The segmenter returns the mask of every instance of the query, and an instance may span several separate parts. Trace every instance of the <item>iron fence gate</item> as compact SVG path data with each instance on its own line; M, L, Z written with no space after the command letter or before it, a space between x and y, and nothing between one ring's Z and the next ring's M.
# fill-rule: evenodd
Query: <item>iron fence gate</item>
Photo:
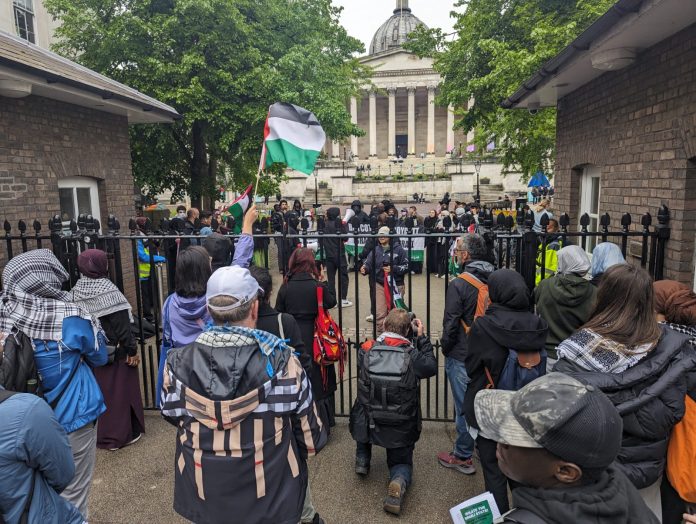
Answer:
M30 232L25 221L19 221L16 230L5 220L5 253L0 253L0 265L19 253L41 248L51 248L70 275L64 289L69 290L80 276L75 259L83 249L96 248L107 252L110 277L134 304L138 319L143 318L144 291L152 297L154 311L159 312L166 297L173 291L172 264L154 264L155 249L163 250L184 240L198 244L202 238L196 235L180 235L170 231L166 219L153 232L148 221L145 235L137 234L135 219L129 221L129 234L123 234L118 220L110 215L105 232L101 232L99 221L88 216L81 216L66 227L57 216L49 220L47 233L43 231L41 223L35 219ZM464 230L475 222L477 230L486 240L495 266L514 269L524 276L531 292L535 286L537 272L545 276L545 255L551 236L547 231L548 217L544 215L535 232L534 215L518 213L517 218L501 213L496 217L484 209L477 218L467 217L457 227ZM556 234L564 245L575 243L587 249L597 242L613 241L619 245L624 256L647 269L656 281L663 278L665 250L670 234L668 209L664 205L657 213L658 223L654 227L649 212L640 218L641 230L631 230L632 217L626 213L621 219L619 229L612 229L609 214L600 217L600 231L589 231L589 216L580 217L580 231L569 231L570 220L567 214L559 217L560 231ZM406 302L424 322L425 329L433 344L439 370L434 377L421 381L421 405L424 420L453 421L454 413L444 369L444 357L440 349L440 330L445 295L450 281L450 265L444 263L445 279L439 279L427 272L425 256L423 276L408 272L405 284ZM373 285L366 296L357 264L353 264L349 277L355 301L350 311L343 307L339 296L335 317L346 336L348 352L344 378L339 382L336 398L336 415L347 415L357 392L356 350L368 336L376 337L377 328L374 322L370 325L363 319L363 313L373 311L376 289ZM264 246L257 261L269 268L274 259L280 261L277 270L283 272L287 240L293 245L317 244L317 261L326 261L323 242L327 237L352 242L357 246L362 239L377 238L375 233L360 233L356 226L352 234L325 234L321 231L300 230L297 234L280 233L253 235ZM154 314L154 335L148 337L142 322L136 322L136 331L141 354L141 388L145 408L155 408L155 387L161 344L161 320L159 314ZM449 243L462 234L450 226L447 230L434 232L409 229L406 235L390 235L405 241L408 255L412 260L413 238L424 238L426 246L431 242ZM149 250L150 276L141 280L138 270L138 241L146 240L153 249ZM337 289L341 287L342 275L337 271ZM233 241L240 236L228 235ZM393 232L395 223L389 224Z

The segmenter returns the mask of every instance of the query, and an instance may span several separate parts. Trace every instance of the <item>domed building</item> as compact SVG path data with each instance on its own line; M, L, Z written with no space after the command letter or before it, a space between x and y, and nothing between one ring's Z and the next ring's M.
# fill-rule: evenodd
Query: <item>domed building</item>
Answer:
M396 6L392 14L376 31L369 47L369 54L361 58L362 63L375 69L372 80L376 89L365 93L361 98L354 98L349 102L353 122L366 131L366 136L354 137L345 144L334 143L331 156L336 159L342 159L346 156L361 160L385 160L432 157L444 158L450 150L459 153L460 143L465 150L468 141L462 133L453 131L454 113L450 108L436 106L434 102L441 79L432 66L433 60L429 58L420 58L402 48L410 35L419 25L425 25L412 11L407 0L396 0Z

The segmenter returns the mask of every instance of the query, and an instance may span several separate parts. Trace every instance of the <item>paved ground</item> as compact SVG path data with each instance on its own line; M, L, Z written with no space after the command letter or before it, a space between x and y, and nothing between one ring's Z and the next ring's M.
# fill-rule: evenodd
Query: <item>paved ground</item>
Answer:
M414 483L408 494L402 515L398 520L382 511L382 504L388 478L384 451L374 448L371 475L366 479L357 478L353 470L354 444L349 434L346 419L340 419L328 445L319 455L310 461L310 479L316 508L329 524L393 523L397 522L425 524L450 522L448 511L450 507L483 491L482 473L469 477L438 466L435 456L438 450L451 449L454 429L451 423L424 423L422 436L416 447L414 465ZM90 524L158 524L186 522L175 514L172 508L174 462L175 430L161 418L157 412L148 412L146 418L147 433L137 445L114 452L98 450L90 504Z

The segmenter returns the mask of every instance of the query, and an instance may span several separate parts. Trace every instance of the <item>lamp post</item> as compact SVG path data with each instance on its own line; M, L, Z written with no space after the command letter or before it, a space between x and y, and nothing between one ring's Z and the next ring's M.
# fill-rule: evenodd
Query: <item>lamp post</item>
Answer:
M481 161L477 159L474 163L474 166L476 174L476 203L480 205L480 185L479 178L481 166Z

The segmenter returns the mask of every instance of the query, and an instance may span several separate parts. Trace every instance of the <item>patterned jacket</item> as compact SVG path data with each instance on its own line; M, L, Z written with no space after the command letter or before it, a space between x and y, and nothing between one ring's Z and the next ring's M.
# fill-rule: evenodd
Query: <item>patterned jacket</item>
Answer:
M315 454L326 444L327 435L318 417L306 375L290 347L269 333L241 328L213 328L201 334L195 342L185 347L170 350L166 364L162 397L162 415L177 427L174 510L195 523L296 524L300 519L307 483L306 458Z

